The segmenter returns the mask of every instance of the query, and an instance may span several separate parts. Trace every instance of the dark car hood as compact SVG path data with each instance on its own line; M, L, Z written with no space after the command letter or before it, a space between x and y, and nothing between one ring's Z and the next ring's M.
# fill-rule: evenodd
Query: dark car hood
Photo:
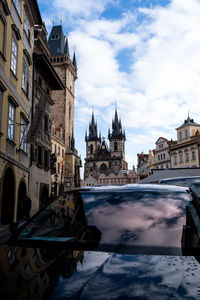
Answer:
M200 295L200 285L199 281L200 275L200 270L198 261L193 257L138 255L123 255L114 253L92 252L85 252L82 265L79 263L76 270L70 278L61 278L54 291L51 299L85 299L90 300L118 299L170 299L174 297L177 299L199 299Z

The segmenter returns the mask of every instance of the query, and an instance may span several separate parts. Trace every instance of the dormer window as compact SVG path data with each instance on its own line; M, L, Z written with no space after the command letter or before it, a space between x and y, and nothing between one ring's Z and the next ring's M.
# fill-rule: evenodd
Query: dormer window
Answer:
M60 38L59 34L53 34L51 37L52 40L59 39L60 39Z

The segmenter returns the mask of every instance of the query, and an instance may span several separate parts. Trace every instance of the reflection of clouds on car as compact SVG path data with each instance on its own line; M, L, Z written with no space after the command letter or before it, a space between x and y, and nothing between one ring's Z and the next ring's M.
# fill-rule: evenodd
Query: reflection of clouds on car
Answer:
M90 192L82 192L82 196L86 204L86 213L90 223L95 223L98 228L103 232L101 244L125 245L138 246L153 246L162 246L181 248L181 241L182 227L185 221L185 206L188 202L190 198L185 189L180 188L173 192L172 187L171 186L167 192L163 186L163 188L150 190L149 191L141 187L141 191L136 189L116 192L106 190L107 192L101 193L100 191L91 193L95 200L91 201L90 198ZM87 197L90 200L87 202Z

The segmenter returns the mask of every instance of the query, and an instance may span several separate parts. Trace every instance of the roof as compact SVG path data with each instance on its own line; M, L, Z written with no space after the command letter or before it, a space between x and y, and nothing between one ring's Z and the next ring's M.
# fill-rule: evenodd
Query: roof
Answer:
M200 168L186 168L180 169L182 168L179 168L175 169L154 169L152 170L153 174L137 182L140 183L158 183L161 179L177 177L186 176L200 176Z
M53 26L51 32L49 36L48 42L52 56L56 56L65 55L63 54L69 55L68 39L65 37L63 32L62 25L55 25L57 26Z
M163 139L165 141L169 141L167 139L163 137L159 137L155 143L155 144L161 139Z
M180 127L176 128L176 130L177 130L184 127L189 125L196 126L200 127L200 124L199 124L195 122L194 123L194 119L191 119L188 114L188 117Z

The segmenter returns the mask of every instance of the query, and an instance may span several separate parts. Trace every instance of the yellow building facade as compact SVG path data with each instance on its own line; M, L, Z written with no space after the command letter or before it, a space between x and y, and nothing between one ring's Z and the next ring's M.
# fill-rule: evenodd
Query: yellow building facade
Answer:
M181 126L176 129L177 131L177 141L176 143L172 143L170 149L171 167L174 168L186 168L199 167L200 165L200 124L197 123L192 119L188 116L188 117Z
M36 1L20 0L4 0L0 2L0 69L0 224L9 224L24 217L26 213L25 203L28 192L29 166L29 147L25 142L30 120L30 116L32 93L32 54L34 41L33 28L36 21L36 16L39 10Z

